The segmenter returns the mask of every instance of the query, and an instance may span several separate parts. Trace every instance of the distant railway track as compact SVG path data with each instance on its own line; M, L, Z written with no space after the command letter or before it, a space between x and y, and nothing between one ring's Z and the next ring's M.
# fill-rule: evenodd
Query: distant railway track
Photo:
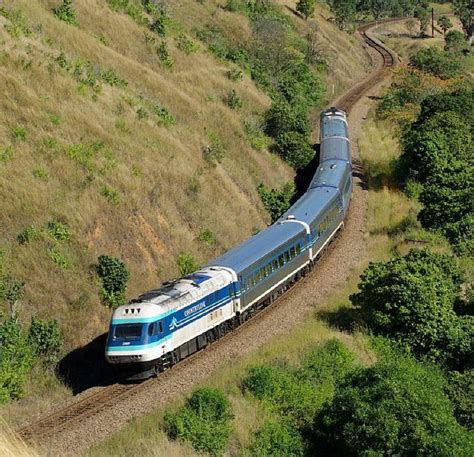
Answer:
M152 383L156 381L155 377L138 384L114 384L103 388L93 393L86 395L74 402L18 429L17 433L26 441L33 442L39 442L57 434L66 429L106 410L122 400L132 397ZM392 51L368 35L367 31L378 23L370 23L359 28L359 33L366 44L382 56L384 62L366 80L352 88L346 95L342 97L337 106L349 113L355 104L366 92L377 84L385 77L387 70L396 65L397 57ZM180 362L173 368L165 371L158 376L162 379L178 375L180 369L190 363L203 352L227 343L229 339L228 337L241 332L249 325L253 324L273 309L282 299L278 298L271 304L257 313L252 319L244 323L232 332L211 345L207 348L194 354ZM302 278L297 284L304 284L306 278ZM291 293L292 287L282 297L286 297ZM394 22L400 19L393 19L384 22ZM326 250L332 250L332 244Z

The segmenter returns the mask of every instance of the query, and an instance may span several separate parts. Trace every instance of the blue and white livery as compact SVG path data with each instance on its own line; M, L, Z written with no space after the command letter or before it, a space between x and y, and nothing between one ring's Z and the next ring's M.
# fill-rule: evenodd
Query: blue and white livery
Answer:
M256 312L270 303L310 270L342 227L349 207L352 190L352 165L346 115L343 111L332 108L321 114L320 140L321 144L320 163L307 191L278 221L211 262L204 268L183 278L164 284L161 288L149 291L114 311L111 322L106 348L106 357L109 363L114 364L127 379L143 379L164 370L180 360L206 346L241 324Z

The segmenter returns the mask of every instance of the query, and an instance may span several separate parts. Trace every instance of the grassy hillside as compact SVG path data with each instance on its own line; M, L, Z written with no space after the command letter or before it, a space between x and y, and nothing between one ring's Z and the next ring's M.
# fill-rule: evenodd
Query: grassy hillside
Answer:
M190 252L201 263L249 236L269 222L255 188L261 182L273 187L292 179L293 171L266 147L256 150L250 146L248 136L263 135L242 125L260 125L271 100L244 73L242 81L232 81L227 72L236 67L214 57L195 34L206 25L222 28L237 41L250 39L250 23L242 13L225 11L220 2L187 0L169 3L169 32L164 39L146 27L150 19L140 2L74 0L75 26L59 20L52 12L62 1L17 1L2 6L0 18L0 117L0 238L2 272L25 283L25 295L17 307L25 321L32 314L59 319L68 347L85 343L106 328L110 311L98 303L98 281L93 267L100 253L123 258L131 270L128 297L177 275L176 259L180 252ZM318 42L330 65L320 72L330 87L326 99L341 90L363 75L368 60L355 37L337 32L334 26L324 20L319 11L316 21L319 25ZM241 109L231 109L226 99L233 88L242 102ZM298 33L304 36L310 25L295 16Z

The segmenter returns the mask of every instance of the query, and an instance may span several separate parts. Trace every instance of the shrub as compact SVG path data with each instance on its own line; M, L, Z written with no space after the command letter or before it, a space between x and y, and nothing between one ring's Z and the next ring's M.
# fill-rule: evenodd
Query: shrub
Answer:
M266 133L275 138L284 133L294 131L308 136L310 132L310 126L305 112L301 108L299 109L293 107L287 102L283 100L279 100L272 104L272 106L267 114L266 125Z
M228 70L226 74L229 80L234 81L234 82L241 81L243 78L243 72L240 70L236 68L233 69L229 70Z
M448 79L460 76L462 67L461 62L454 55L446 53L435 47L429 47L427 48L422 48L414 54L410 56L410 65L418 69L443 79Z
M14 38L19 38L22 36L28 36L32 33L24 14L22 10L18 9L0 7L0 15L5 17L10 22L4 25L7 32Z
M450 356L448 347L454 330L458 324L453 308L454 301L459 293L463 278L462 271L453 258L426 250L422 251L412 250L404 257L397 257L387 262L371 263L361 276L359 292L350 296L351 302L362 310L366 322L375 333L388 336L408 346L418 355L426 355L435 360L444 360Z
M37 356L41 358L48 365L54 364L57 360L62 346L62 338L58 323L55 319L47 321L32 317L28 336L28 340L34 349Z
M161 10L154 18L154 21L150 25L150 30L162 37L164 37L167 35L169 26L171 21L168 15L165 10Z
M102 283L102 287L100 293L101 298L105 304L111 307L115 307L124 303L125 299L125 293L130 275L129 271L124 262L117 258L104 255L98 256L98 263L96 267L96 271Z
M221 162L223 158L225 153L225 149L221 139L219 135L215 131L210 131L208 134L209 143L202 148L203 158L208 164L212 166L216 166L216 164Z
M195 43L189 38L184 34L180 34L176 40L177 42L177 48L181 51L185 53L186 55L190 55L198 50L198 47L196 43Z
M194 391L184 406L176 411L166 410L164 417L165 431L171 439L177 439L189 441L197 452L206 452L213 456L222 455L227 447L231 433L231 426L229 422L232 417L232 413L230 403L222 392L216 389L206 388L202 388Z
M441 16L437 19L437 23L443 32L443 35L446 35L446 31L453 27L453 25L449 17L445 16Z
M0 163L5 163L11 160L14 151L12 146L3 146L5 147L0 147Z
M177 262L178 269L181 276L185 276L199 269L199 265L191 254L187 253L182 253L178 255Z
M316 0L298 0L296 4L296 10L306 18L304 19L308 19L308 17L313 15L315 10Z
M72 238L69 230L67 226L61 222L57 220L53 220L47 223L47 231L50 237L55 240L60 242L64 241L68 241Z
M268 148L270 142L270 138L264 133L264 129L257 121L250 119L242 122L243 129L247 139L251 147L257 151L262 150Z
M20 244L25 245L39 238L40 234L39 230L34 227L33 225L29 225L24 228L17 236L17 240Z
M0 276L0 302L4 302L8 305L11 315L15 317L15 305L17 301L22 299L24 294L24 289L25 283L9 275Z
M69 259L68 259L55 247L49 247L47 250L48 257L60 268L63 269L68 269L71 267L71 263Z
M305 446L301 435L295 427L289 424L284 424L275 420L267 420L254 435L250 444L249 450L251 455L262 457L271 457L275 456L284 457L295 457L305 455Z
M19 126L18 127L12 128L11 132L14 139L19 139L17 140L25 141L27 136L27 133L26 128Z
M108 84L108 85L123 88L127 87L128 84L126 80L120 77L114 69L109 69L101 72L101 76L102 80Z
M76 15L72 5L72 0L63 0L62 4L54 8L53 7L53 12L58 19L67 23L68 24L73 25L77 24Z
M310 163L314 156L314 152L306 136L298 132L287 132L277 136L277 145L279 153L285 161L289 164L296 170L303 168Z
M207 228L202 230L197 238L198 241L205 243L210 246L215 244L215 238L213 232L209 229Z
M33 171L33 176L36 178L41 179L47 181L49 177L49 174L45 168L39 167L40 168L35 168Z
M445 51L456 54L462 53L461 52L468 47L463 33L456 30L451 30L445 37L445 48L444 46Z
M357 455L422 455L455 456L471 455L474 451L474 443L467 433L455 420L451 404L444 394L444 381L441 373L431 367L424 366L407 357L399 357L395 360L381 361L368 368L359 369L347 377L339 387L332 403L327 405L315 420L313 444L316 448L315 455L327 453L334 456Z
M110 203L116 206L120 204L120 196L117 190L110 187L106 185L103 185L100 191L101 195L105 197Z
M20 399L24 392L24 385L26 381L27 375L35 360L34 352L26 334L18 321L14 316L0 323L0 403L5 403L12 399Z
M455 371L448 373L448 383L446 387L446 392L452 403L454 408L454 413L458 422L467 429L471 431L474 429L474 369L470 369L462 373Z
M272 223L276 221L290 206L290 204L295 192L294 184L291 182L287 182L280 190L276 189L269 189L262 183L258 184L257 191L265 208L271 217Z
M160 105L157 105L153 106L153 112L157 117L160 124L160 125L167 126L173 125L176 123L176 119L174 117L168 110L168 109Z
M233 88L228 94L226 98L226 102L228 106L232 109L238 109L242 107L243 103L241 98Z
M171 68L174 64L174 63L170 55L166 41L162 41L160 45L156 48L156 52L159 59L167 68Z

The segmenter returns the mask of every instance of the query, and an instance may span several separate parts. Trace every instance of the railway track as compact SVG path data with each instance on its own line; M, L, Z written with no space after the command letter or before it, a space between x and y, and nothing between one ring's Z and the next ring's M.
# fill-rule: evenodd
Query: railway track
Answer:
M68 405L18 429L17 433L27 442L40 442L74 425L106 410L122 400L133 396L144 389L150 384L174 376L178 376L179 371L190 363L204 351L208 351L227 342L229 337L241 332L249 325L262 318L279 304L282 298L287 298L294 289L290 288L282 297L277 299L271 304L259 312L250 320L244 323L231 333L223 336L222 338L205 349L190 356L159 375L158 379L152 378L139 384L113 384L93 393L84 396L77 401ZM396 65L397 59L395 54L367 34L368 30L377 24L372 23L359 27L359 33L366 44L380 54L383 59L383 64L364 81L353 88L339 101L338 106L348 113L363 94L383 79L388 69ZM302 278L297 284L304 284L307 278ZM334 247L333 243L327 248L328 252ZM390 20L386 22L393 22L397 20Z

